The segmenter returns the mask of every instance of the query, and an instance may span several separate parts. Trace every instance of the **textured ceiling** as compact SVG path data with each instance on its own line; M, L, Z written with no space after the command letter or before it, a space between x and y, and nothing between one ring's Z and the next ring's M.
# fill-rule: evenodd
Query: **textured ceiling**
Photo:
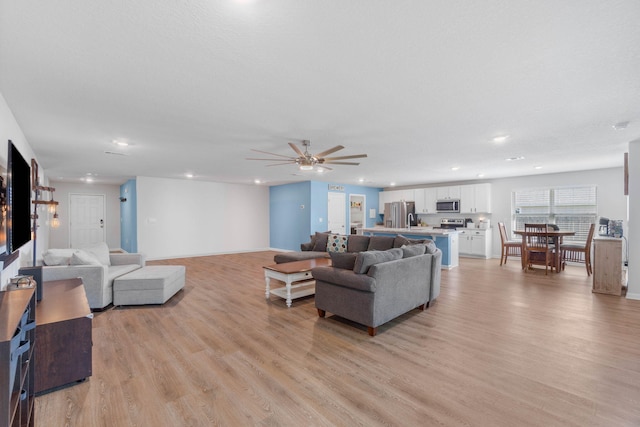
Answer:
M76 181L90 172L105 182L121 182L133 176L182 177L186 171L203 180L249 183L258 178L269 184L307 180L355 183L361 178L370 186L406 185L482 179L621 166L628 142L640 136L640 1L614 1L408 1L334 0L312 1L244 0L174 2L169 0L42 2L0 0L0 90L50 178ZM298 172L294 166L265 167L265 163L245 160L256 155L251 148L287 155L294 154L286 142L309 139L313 153L340 144L347 147L335 155L368 154L359 166L339 166L324 174ZM495 144L491 138L509 133L507 143ZM125 149L113 145L114 138L128 141L131 145ZM612 123L631 121L625 130L613 130ZM522 155L524 160L504 161Z

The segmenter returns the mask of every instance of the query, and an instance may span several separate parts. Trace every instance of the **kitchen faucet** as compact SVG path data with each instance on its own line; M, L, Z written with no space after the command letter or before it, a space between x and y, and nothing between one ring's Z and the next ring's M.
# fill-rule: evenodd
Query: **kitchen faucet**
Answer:
M414 217L412 213L408 213L407 220L407 229L411 230L411 223L414 219Z

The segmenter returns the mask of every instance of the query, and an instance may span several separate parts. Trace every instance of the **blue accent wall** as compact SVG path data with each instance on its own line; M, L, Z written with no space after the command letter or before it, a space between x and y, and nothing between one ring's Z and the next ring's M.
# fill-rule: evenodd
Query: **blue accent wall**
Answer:
M120 203L121 237L121 248L128 252L134 253L137 252L137 204L136 182L133 178L120 186L120 198L126 198L126 201Z
M299 250L300 244L309 241L309 236L318 231L327 231L328 201L329 185L340 185L344 191L332 190L332 191L345 193L345 219L349 222L349 194L364 194L366 198L366 208L365 213L366 227L373 227L378 217L378 195L383 189L353 185L334 184L325 182L307 181L301 183L289 184L270 187L270 247L277 249ZM369 212L372 208L376 210L376 218L369 218ZM305 209L300 209L303 204Z
M310 230L310 217L311 201L310 182L304 182L270 187L269 192L270 230L270 247L280 249L299 250L301 243L309 240Z

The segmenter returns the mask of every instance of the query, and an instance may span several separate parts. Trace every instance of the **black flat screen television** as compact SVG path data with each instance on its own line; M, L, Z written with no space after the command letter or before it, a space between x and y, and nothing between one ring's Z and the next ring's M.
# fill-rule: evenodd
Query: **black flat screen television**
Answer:
M29 165L11 141L9 139L8 144L7 177L6 194L7 211L6 234L6 253L11 254L31 240L31 170Z

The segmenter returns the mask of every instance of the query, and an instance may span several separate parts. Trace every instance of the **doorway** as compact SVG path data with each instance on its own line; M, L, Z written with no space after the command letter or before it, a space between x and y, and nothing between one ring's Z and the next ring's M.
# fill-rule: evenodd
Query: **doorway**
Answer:
M328 216L327 220L328 230L335 234L346 234L346 199L344 193L330 192L328 194Z
M69 224L70 230L70 248L80 248L94 245L98 243L105 242L105 195L70 194Z
M366 196L359 194L350 194L349 199L349 205L350 207L349 212L350 234L357 234L357 230L366 227L366 218L365 214L366 210Z

